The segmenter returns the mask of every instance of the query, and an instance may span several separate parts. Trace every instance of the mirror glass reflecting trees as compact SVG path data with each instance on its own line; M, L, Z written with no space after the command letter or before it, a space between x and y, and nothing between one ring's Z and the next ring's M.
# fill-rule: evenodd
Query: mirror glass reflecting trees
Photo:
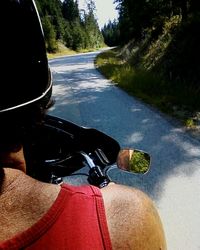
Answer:
M150 155L147 153L141 150L135 149L124 149L120 150L117 160L117 164L119 168L125 171L131 172L134 173L140 173L142 174L147 173L150 167Z

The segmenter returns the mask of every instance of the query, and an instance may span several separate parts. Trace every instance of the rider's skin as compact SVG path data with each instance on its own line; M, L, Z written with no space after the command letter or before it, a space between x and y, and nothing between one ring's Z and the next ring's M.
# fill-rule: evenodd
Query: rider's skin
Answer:
M54 202L58 195L60 190L60 186L41 182L29 177L26 173L26 165L22 148L16 152L0 154L0 162L6 166L4 169L4 178L0 177L0 233L0 241L8 239L12 237L18 233L27 229L37 222L48 210ZM113 250L117 249L152 250L166 250L166 244L162 225L158 214L151 200L142 192L133 188L111 183L106 187L101 190L103 197L109 232L112 244Z

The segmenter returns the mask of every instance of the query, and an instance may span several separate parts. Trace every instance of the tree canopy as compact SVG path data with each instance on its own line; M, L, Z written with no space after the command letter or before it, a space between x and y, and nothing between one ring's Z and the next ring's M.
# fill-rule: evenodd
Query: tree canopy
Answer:
M40 15L44 31L46 42L47 52L55 52L58 48L57 44L59 40L63 42L67 47L76 50L98 48L103 44L103 37L99 29L95 15L95 4L93 0L87 0L88 9L84 11L84 17L82 14L82 10L79 10L78 1L76 0L63 0L65 1L57 0L36 0L36 4Z
M131 39L135 38L136 39L141 39L144 35L146 30L150 28L158 29L161 28L165 20L175 15L180 15L182 18L182 20L187 20L188 16L192 13L200 11L200 5L197 0L113 0L117 5L117 9L119 13L119 20L120 38L122 43L125 43Z

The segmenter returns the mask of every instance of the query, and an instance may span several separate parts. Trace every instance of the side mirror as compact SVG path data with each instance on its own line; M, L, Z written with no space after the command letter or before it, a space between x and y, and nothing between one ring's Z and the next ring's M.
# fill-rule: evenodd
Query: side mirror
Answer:
M150 168L150 161L151 163L150 155L147 153L141 150L135 149L121 149L119 153L117 159L117 166L122 170L134 173L137 173L144 174L148 172Z

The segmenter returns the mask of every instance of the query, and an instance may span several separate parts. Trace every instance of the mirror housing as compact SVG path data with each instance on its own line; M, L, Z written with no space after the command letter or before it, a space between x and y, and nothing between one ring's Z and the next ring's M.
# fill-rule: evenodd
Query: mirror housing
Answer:
M148 172L150 168L151 159L150 155L146 152L141 150L135 149L121 149L119 152L117 159L117 165L119 169L129 172L139 174L144 174Z

